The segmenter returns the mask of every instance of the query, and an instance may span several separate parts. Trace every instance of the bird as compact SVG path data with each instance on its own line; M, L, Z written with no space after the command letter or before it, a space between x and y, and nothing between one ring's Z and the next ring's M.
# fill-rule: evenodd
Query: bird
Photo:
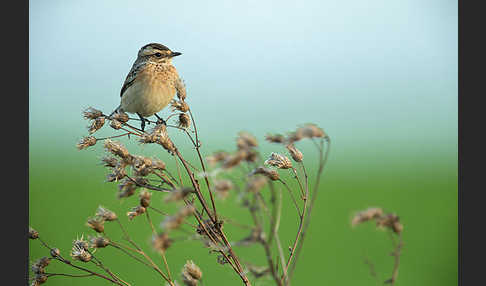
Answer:
M117 112L123 112L137 114L141 121L141 130L144 131L146 121L150 122L145 118L155 115L160 123L167 124L157 113L167 106L172 100L175 94L183 93L185 97L185 86L176 69L172 63L173 58L183 53L173 51L164 45L157 43L149 43L139 49L136 59L127 75L120 92L120 104L111 115Z

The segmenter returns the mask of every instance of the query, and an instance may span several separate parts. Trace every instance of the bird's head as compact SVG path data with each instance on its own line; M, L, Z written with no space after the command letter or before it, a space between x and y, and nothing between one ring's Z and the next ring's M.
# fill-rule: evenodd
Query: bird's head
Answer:
M151 43L144 46L139 50L138 54L138 58L144 58L144 59L159 63L166 63L170 64L173 57L181 55L181 53L179 52L174 52L172 51L167 47L161 44L155 43Z

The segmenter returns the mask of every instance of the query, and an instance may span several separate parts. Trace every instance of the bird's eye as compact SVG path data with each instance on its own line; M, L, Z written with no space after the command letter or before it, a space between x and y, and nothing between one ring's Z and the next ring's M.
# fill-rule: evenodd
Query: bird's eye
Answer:
M161 57L162 55L163 54L156 52L158 53L155 53L156 58L157 57Z

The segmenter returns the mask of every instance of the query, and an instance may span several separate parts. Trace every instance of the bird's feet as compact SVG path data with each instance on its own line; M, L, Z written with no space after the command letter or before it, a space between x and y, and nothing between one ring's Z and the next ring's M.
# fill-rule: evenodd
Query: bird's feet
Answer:
M157 124L160 124L167 125L166 121L160 117L155 113L154 115L156 116L158 120L157 119Z
M150 122L138 113L137 114L139 117L141 121L141 131L144 132L145 126L145 125L146 120L148 124Z

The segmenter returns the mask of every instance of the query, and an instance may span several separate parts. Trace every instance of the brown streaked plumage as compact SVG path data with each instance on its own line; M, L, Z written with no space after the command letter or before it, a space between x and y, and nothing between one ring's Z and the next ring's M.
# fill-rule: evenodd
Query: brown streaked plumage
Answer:
M116 111L120 111L137 114L142 119L142 130L144 129L145 123L145 118L154 115L159 119L163 121L156 113L168 105L176 93L185 93L185 87L178 75L176 68L172 64L172 58L181 54L177 52L173 52L165 46L157 43L151 43L144 46L139 50L137 58L126 78L120 92L121 102Z

